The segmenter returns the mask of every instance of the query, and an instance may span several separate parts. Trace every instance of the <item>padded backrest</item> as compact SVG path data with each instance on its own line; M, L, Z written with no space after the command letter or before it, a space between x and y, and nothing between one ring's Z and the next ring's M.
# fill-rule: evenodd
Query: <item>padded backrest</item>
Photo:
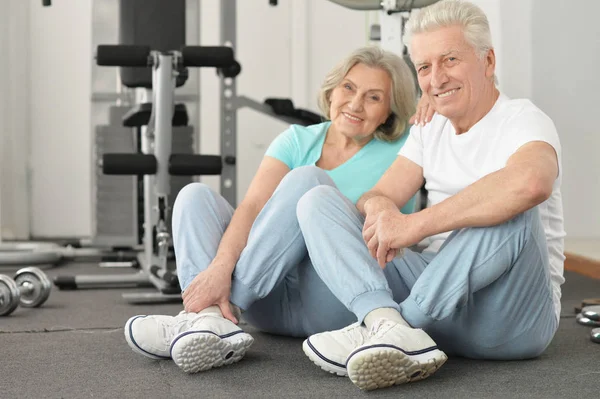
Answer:
M179 50L185 43L185 18L186 0L120 0L119 40L121 44L147 45L153 50L165 51L172 50ZM123 67L120 70L120 77L123 84L128 87L134 88L139 87L152 88L152 68Z

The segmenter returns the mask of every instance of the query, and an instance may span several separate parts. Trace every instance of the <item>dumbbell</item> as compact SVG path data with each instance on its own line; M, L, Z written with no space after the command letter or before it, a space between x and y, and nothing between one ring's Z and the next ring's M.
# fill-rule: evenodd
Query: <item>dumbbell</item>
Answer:
M600 305L600 298L587 298L589 299L584 299L581 303L581 305L575 306L574 311L575 309L575 314L581 313L582 309L589 306Z
M591 337L592 342L599 343L600 343L600 328L596 328L591 331Z
M27 267L17 271L14 279L4 275L0 275L0 316L6 316L12 313L19 305L23 307L39 307L48 300L51 290L51 282L41 269L33 267Z

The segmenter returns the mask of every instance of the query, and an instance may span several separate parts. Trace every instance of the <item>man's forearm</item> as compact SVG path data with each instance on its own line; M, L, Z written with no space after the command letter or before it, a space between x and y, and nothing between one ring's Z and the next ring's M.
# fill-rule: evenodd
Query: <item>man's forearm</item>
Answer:
M539 204L548 198L548 194L536 189L536 185L532 176L517 169L504 169L486 176L444 201L413 215L418 219L424 237L468 227L480 227L496 225L506 222L515 216Z

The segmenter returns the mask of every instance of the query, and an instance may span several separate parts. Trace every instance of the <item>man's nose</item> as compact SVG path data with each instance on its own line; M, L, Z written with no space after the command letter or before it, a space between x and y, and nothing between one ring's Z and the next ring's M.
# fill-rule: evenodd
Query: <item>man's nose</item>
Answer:
M448 76L444 68L440 67L433 66L432 68L431 85L434 88L440 88L444 86L448 81Z

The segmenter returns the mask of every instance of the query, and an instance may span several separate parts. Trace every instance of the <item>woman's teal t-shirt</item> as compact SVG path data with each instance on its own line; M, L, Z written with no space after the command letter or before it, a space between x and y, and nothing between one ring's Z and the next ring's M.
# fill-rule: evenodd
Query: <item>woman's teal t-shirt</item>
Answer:
M346 162L331 170L325 170L335 183L339 190L354 203L366 192L372 188L395 160L400 149L404 144L408 135L408 131L398 140L392 143L374 139L368 143ZM303 166L315 165L321 156L323 146L327 130L332 122L323 123L309 126L292 125L272 142L264 155L275 158L283 162L291 169ZM415 198L413 198L400 210L404 213L413 213L415 204Z

